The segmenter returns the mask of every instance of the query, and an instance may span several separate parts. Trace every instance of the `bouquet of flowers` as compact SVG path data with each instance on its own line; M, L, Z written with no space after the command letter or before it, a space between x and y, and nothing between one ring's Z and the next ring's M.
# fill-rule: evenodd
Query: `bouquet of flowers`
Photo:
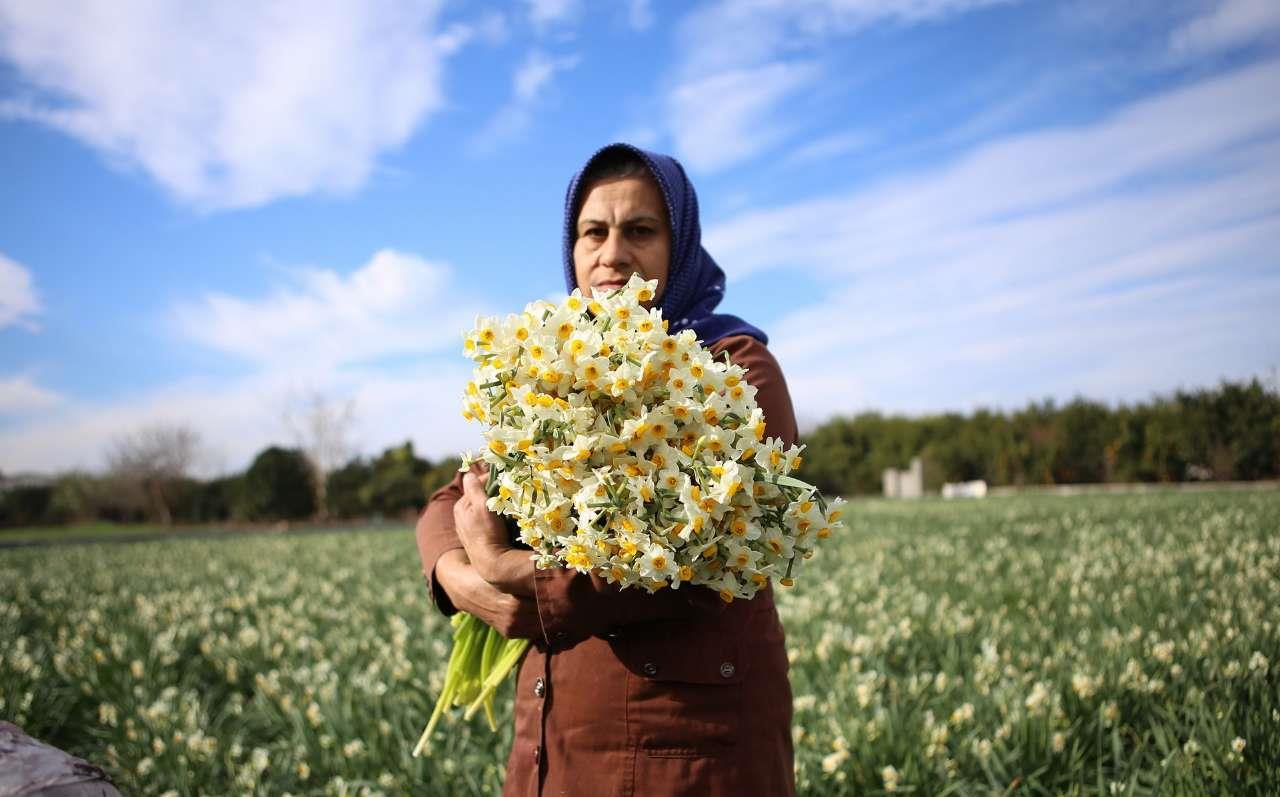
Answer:
M766 421L740 366L712 357L689 329L669 336L659 310L642 307L655 295L656 283L633 276L625 286L602 298L588 298L575 291L560 303L534 301L518 316L480 318L464 339L464 352L477 364L464 396L463 417L484 424L485 450L464 460L464 470L477 458L489 466L489 509L514 520L518 536L539 568L564 567L596 575L623 588L678 589L687 584L715 589L723 600L749 599L773 579L791 587L797 561L811 555L814 544L841 529L842 500L825 501L813 486L789 475L801 462L801 448L765 436ZM444 690L414 754L420 753L444 709L451 704L468 705L468 718L483 705L492 720L492 693L518 661L528 641L503 639L481 621L458 621Z

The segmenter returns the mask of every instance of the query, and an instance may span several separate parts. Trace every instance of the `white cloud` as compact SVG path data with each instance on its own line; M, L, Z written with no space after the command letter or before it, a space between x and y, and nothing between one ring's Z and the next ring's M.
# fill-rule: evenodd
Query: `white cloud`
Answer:
M805 266L806 273L830 291L815 305L795 309L769 330L803 414L810 418L869 405L914 410L969 406L977 402L1017 403L1046 394L1065 397L1079 391L1105 398L1143 398L1152 390L1245 377L1270 365L1280 347L1280 328L1269 321L1280 301L1280 107L1257 98L1280 95L1280 62L1271 62L1140 101L1095 124L1004 138L979 147L950 165L855 192L749 212L707 230L707 246L738 284L753 271Z
M29 271L20 264L0 253L0 330L12 325L19 325L33 331L39 328L32 317L38 314L43 310Z
M479 18L472 27L481 40L491 45L503 44L509 39L510 35L506 17L500 12L491 10Z
M539 50L531 51L512 76L512 97L490 120L467 145L471 155L483 155L488 154L517 139L531 126L535 109L550 89L557 74L573 69L579 62L579 57L575 55L553 57Z
M420 453L436 459L476 445L475 433L459 416L460 388L470 372L460 352L460 334L484 308L453 286L449 267L394 250L381 250L349 274L320 268L288 271L285 282L267 297L245 298L215 293L173 309L171 318L180 336L242 359L248 367L245 376L220 380L193 378L154 390L139 392L106 403L59 397L22 378L0 382L0 411L24 412L21 425L0 427L0 470L42 470L100 467L106 446L120 434L153 422L187 425L199 432L211 456L201 467L207 473L244 468L254 454L272 443L292 444L283 411L299 393L354 400L356 423L351 435L363 453L372 453L411 437Z
M790 131L790 127L773 113L777 105L815 77L819 71L811 64L775 62L756 67L720 72L683 83L668 95L668 106L677 150L691 168L703 171L715 171L758 154L779 141Z
M575 21L580 11L580 4L578 0L526 0L529 10L530 20L536 29L541 31L550 26Z
M875 25L914 25L928 23L991 6L1014 3L1018 0L721 0L705 6L688 15L679 25L678 35L687 59L681 67L682 74L689 76L773 61L785 53L802 51L832 38L853 36Z
M289 399L301 390L354 399L355 422L351 439L358 441L360 453L370 454L412 438L418 453L435 461L479 444L477 433L459 416L459 387L469 374L459 356L459 363L373 371L336 371L299 364L296 368L264 371L246 379L230 382L190 382L104 404L70 403L18 427L0 427L0 470L51 472L72 469L101 469L109 444L123 433L157 422L186 425L200 433L205 455L199 466L203 476L244 469L256 453L271 444L290 445L294 442L281 414Z
M1011 0L722 0L691 13L680 23L677 35L678 50L686 54L669 81L666 97L677 154L695 170L713 172L743 161L775 146L795 130L779 121L778 107L785 101L819 84L826 72L809 57L816 46L832 38L853 36L876 24L916 25Z
M547 86L557 70L557 63L545 54L540 52L533 52L515 73L513 77L513 90L514 98L517 103L527 105L535 101L542 90Z
M1280 34L1280 4L1272 0L1220 0L1173 32L1170 38L1170 45L1175 52L1185 54L1202 54L1208 52L1231 49L1269 38L1273 38Z
M64 401L63 397L55 392L36 384L29 376L20 375L9 377L0 377L0 416L9 415L20 415L47 410L60 404Z
M457 342L459 331L471 322L478 305L450 290L450 270L445 266L390 249L378 251L368 262L347 275L328 269L301 269L291 272L289 282L262 299L246 299L219 293L208 294L199 303L178 305L173 314L179 331L193 341L256 363L282 365L304 362L343 365L397 355L435 351Z
M807 163L815 161L827 161L866 148L871 142L871 135L862 131L849 131L820 138L799 147L787 157L789 163Z
M4 99L0 115L41 122L69 134L127 168L139 168L179 200L206 209L254 206L279 198L316 192L345 193L364 185L379 156L401 145L443 101L440 86L443 60L472 35L458 26L438 36L433 31L438 3L391 0L379 3L343 2L319 4L290 0L245 4L171 4L88 0L55 4L0 0L0 53L34 92Z

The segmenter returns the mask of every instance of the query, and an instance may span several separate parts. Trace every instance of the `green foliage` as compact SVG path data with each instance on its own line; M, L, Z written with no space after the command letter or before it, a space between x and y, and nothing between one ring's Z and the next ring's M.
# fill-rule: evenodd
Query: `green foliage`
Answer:
M930 426L937 419L928 419L929 424L901 417L887 417L875 412L867 412L847 420L837 419L823 425L805 438L807 449L799 476L829 494L845 494L879 492L881 488L881 475L884 468L901 466L918 453L929 440Z
M175 519L180 522L198 524L223 522L231 519L235 512L236 497L242 489L242 476L234 475L203 481L192 479L184 479L179 482L173 509Z
M1265 492L1077 497L1026 496L969 502L859 500L849 506L849 534L820 549L795 588L777 592L790 658L799 795L883 794L892 779L899 794L1274 795L1280 783L1280 491ZM358 794L486 795L499 793L511 737L510 684L499 693L497 735L482 720L445 722L429 758L409 755L443 683L450 627L428 604L408 528L398 533L336 534L17 550L0 555L0 713L38 738L104 766L127 794Z
M236 503L236 515L251 520L298 520L310 517L315 512L315 496L312 481L312 469L303 451L273 446L259 453L245 474L239 488Z
M329 515L338 518L355 518L365 516L369 510L362 495L362 489L371 477L372 467L362 458L358 457L332 472L327 476L326 499Z
M371 463L371 473L367 482L360 490L361 501L369 512L386 517L395 517L414 514L425 506L427 496L423 489L423 478L431 468L429 461L416 457L411 440L401 445L389 448Z
M423 477L423 493L428 496L453 480L461 464L461 459L457 457L449 457L432 467Z
M101 480L87 473L79 472L72 472L61 475L56 481L44 521L51 523L68 523L95 518L104 501L104 486Z
M45 523L81 523L92 520L102 520L117 523L139 523L148 520L152 507L145 493L136 482L109 474L101 476L83 472L69 472L58 477ZM187 486L182 478L159 482L156 486L170 504Z
M1202 478L1251 480L1280 477L1280 395L1255 380L1155 398L1144 404L1114 407L1080 398L1059 407L1049 400L1009 413L980 409L968 416L952 413L911 418L871 412L833 419L806 435L804 464L798 475L830 494L879 494L885 467L904 467L917 454L925 461L925 488L936 491L943 482L983 479L994 486L1100 482L1172 482ZM234 517L246 520L301 519L315 514L315 499L306 500L297 492L303 478L297 450L272 448L260 453L249 473L204 481L174 476L152 481L149 493L122 479L76 472L61 475L53 485L15 488L0 493L0 528L94 520L134 524L154 515L157 502L168 506L173 522L214 524ZM325 505L331 517L407 517L419 512L432 492L453 478L460 460L450 457L435 465L415 454L411 441L385 450L373 460L355 459L326 477Z
M326 495L330 516L345 518L367 517L372 514L387 517L408 517L419 512L432 492L452 479L460 463L457 457L447 458L436 465L416 456L411 441L398 446L390 447L374 460L354 459L328 476Z
M1193 479L1250 480L1280 477L1280 396L1254 380L1248 383L1223 383L1219 388L1177 392L1170 398L1156 398L1142 405L1112 407L1080 397L1060 407L1048 400L1011 413L979 409L968 417L952 413L911 418L870 413L828 421L806 436L807 449L801 475L829 493L856 494L880 493L884 468L905 466L914 455L924 458L926 489L936 490L942 483L983 479L994 485L1020 485L1143 481L1169 482Z
M51 485L33 485L9 488L0 494L0 526L16 527L33 525L48 522L50 508L55 490Z

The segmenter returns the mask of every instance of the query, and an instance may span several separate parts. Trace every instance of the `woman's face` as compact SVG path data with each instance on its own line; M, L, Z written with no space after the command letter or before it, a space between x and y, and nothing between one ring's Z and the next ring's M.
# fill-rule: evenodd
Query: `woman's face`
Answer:
M591 186L582 204L577 221L573 258L577 284L586 295L601 296L625 284L633 272L648 280L658 280L653 305L662 298L668 276L671 246L671 235L664 202L655 181L648 177L625 177L601 180Z

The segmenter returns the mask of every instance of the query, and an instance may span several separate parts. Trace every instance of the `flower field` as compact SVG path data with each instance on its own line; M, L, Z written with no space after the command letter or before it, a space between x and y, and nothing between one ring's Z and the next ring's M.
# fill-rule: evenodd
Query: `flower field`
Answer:
M1274 794L1280 785L1280 492L1078 497L1017 497L965 503L850 503L846 539L830 539L780 601L792 662L798 787L802 794ZM510 730L491 735L481 717L438 738L430 758L412 759L409 753L440 689L449 625L429 609L411 534L407 531L90 545L0 552L0 718L105 767L127 794L492 794L499 790Z

